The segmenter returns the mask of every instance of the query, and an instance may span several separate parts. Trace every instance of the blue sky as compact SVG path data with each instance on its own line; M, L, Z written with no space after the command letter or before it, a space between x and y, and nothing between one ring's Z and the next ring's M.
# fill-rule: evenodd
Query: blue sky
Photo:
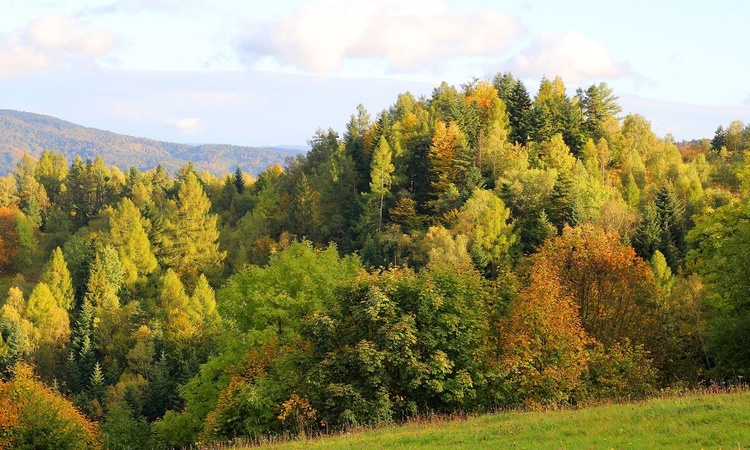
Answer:
M442 80L457 85L475 78L490 78L499 71L509 71L524 80L533 95L542 76L562 76L571 95L577 89L603 80L615 89L625 113L638 113L650 120L657 135L672 134L677 140L712 136L716 127L736 119L750 122L750 61L744 49L750 40L750 4L739 1L644 1L612 2L581 0L556 1L348 0L233 1L229 0L5 0L0 22L0 107L48 114L88 126L169 141L250 145L303 145L319 127L341 130L360 102L374 115L394 102L399 92L428 95Z

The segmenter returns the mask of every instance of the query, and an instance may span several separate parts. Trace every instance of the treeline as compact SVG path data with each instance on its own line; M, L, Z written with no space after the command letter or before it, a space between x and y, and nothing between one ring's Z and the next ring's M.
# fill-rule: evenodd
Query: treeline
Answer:
M248 173L257 174L270 165L283 162L290 153L274 149L210 144L200 145L180 144L124 135L86 127L45 115L9 110L0 110L0 174L4 175L12 172L15 164L25 152L37 157L41 156L45 149L53 149L72 161L77 155L85 159L100 156L109 164L123 169L131 167L143 169L152 168L160 164L170 172L175 171L190 160L198 167L219 175L231 171L239 163Z
M20 160L12 174L0 180L0 255L5 295L0 312L0 363L4 374L1 421L0 445L20 446L63 417L83 429L69 446L97 445L97 432L112 448L173 447L275 433L301 433L406 419L422 412L485 411L513 405L555 405L647 396L662 387L738 379L750 370L747 255L750 250L750 171L742 153L750 148L750 128L738 121L718 130L714 139L681 144L654 135L646 118L622 113L610 88L601 82L569 97L561 79L542 80L535 97L511 74L499 74L492 82L475 80L458 88L443 84L427 99L405 94L374 119L360 106L341 135L332 130L316 132L308 154L269 168L254 179L239 169L221 179L186 164L173 176L161 167L145 172L107 167L102 160L69 162L54 150ZM60 415L33 416L43 402L59 405ZM33 402L21 402L17 386L38 394ZM86 417L78 417L61 396L73 403Z

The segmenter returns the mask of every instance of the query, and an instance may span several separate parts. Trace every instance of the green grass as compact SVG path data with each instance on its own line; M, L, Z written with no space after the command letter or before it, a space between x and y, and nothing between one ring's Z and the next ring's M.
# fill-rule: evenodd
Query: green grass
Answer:
M609 449L634 448L724 449L750 448L750 392L727 394L704 394L652 400L643 403L600 406L577 410L565 410L541 412L506 412L459 420L418 423L354 432L350 434L268 445L263 448L283 449L452 448L478 449L495 448Z

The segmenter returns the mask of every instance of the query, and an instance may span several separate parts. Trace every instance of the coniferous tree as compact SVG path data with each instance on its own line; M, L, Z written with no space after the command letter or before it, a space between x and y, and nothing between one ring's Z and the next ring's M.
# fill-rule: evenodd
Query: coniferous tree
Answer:
M578 89L576 94L581 108L582 114L585 119L584 125L589 137L596 142L605 136L603 125L608 118L614 117L623 110L617 103L618 97L613 94L613 90L603 82L596 85L592 85L584 91L581 87Z
M109 219L109 231L105 240L117 250L124 272L124 283L129 285L135 282L139 276L148 275L156 269L158 262L152 251L148 236L143 226L143 219L140 212L129 198L124 198L112 213Z
M672 271L676 273L683 260L687 249L685 240L686 232L684 218L684 206L669 185L663 185L656 194L655 205L661 227L661 236L659 249L666 259Z
M165 225L165 236L163 261L166 266L173 269L187 280L197 277L198 273L216 271L227 253L219 251L218 243L219 233L217 226L217 216L210 213L211 204L196 176L190 171L180 183L177 194L176 204Z
M509 117L510 129L509 141L519 143L525 145L534 134L533 125L532 101L526 88L522 81L516 80L507 102L507 109Z
M47 284L52 294L63 308L70 311L74 305L74 294L71 276L70 272L65 261L63 253L59 246L53 252L49 262L40 280Z
M37 180L44 188L51 201L56 202L61 192L62 187L69 172L66 160L64 155L55 151L44 150L34 170L34 176Z
M288 216L289 231L301 238L307 238L315 241L318 236L322 219L320 216L320 195L310 184L307 176L304 172L300 172L296 177L293 187Z
M70 349L66 366L66 382L69 390L73 393L78 393L88 386L88 374L92 373L96 362L96 358L94 350L94 338L93 334L94 318L94 309L90 302L84 301L72 330L71 335Z
M357 114L351 116L344 135L344 142L346 153L352 158L356 170L359 175L357 182L356 180L357 191L363 191L370 182L369 177L370 173L371 155L368 150L367 133L371 126L371 119L368 113L361 103L357 108Z
M641 219L636 230L634 244L634 248L639 256L646 260L650 260L657 249L661 248L662 228L662 223L659 218L659 214L654 202L650 202L645 205L641 212Z
M370 192L379 198L379 208L378 233L380 233L382 227L384 200L387 193L389 193L392 180L391 176L394 170L394 166L391 162L392 156L392 150L385 138L381 136L377 147L373 155L371 168L370 185Z
M243 194L245 189L245 181L243 173L238 165L234 173L232 180L238 194Z
M115 250L108 246L95 253L95 258L90 270L86 294L84 298L84 302L88 301L93 307L111 310L118 308L120 304L118 295L123 281L123 269Z

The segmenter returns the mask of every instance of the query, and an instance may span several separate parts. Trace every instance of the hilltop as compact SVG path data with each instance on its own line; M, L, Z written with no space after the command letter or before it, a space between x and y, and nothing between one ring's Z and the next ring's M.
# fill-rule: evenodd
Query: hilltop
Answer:
M37 158L45 148L62 152L70 162L78 155L85 159L101 156L107 165L114 165L124 170L130 167L136 167L141 170L148 170L160 164L172 172L191 160L197 168L208 170L217 175L231 172L238 165L246 172L256 175L272 164L282 164L287 157L304 152L298 147L286 147L264 148L217 144L181 144L119 134L113 132L86 127L50 116L12 110L0 110L0 174L6 174L12 171L16 162L27 152Z

